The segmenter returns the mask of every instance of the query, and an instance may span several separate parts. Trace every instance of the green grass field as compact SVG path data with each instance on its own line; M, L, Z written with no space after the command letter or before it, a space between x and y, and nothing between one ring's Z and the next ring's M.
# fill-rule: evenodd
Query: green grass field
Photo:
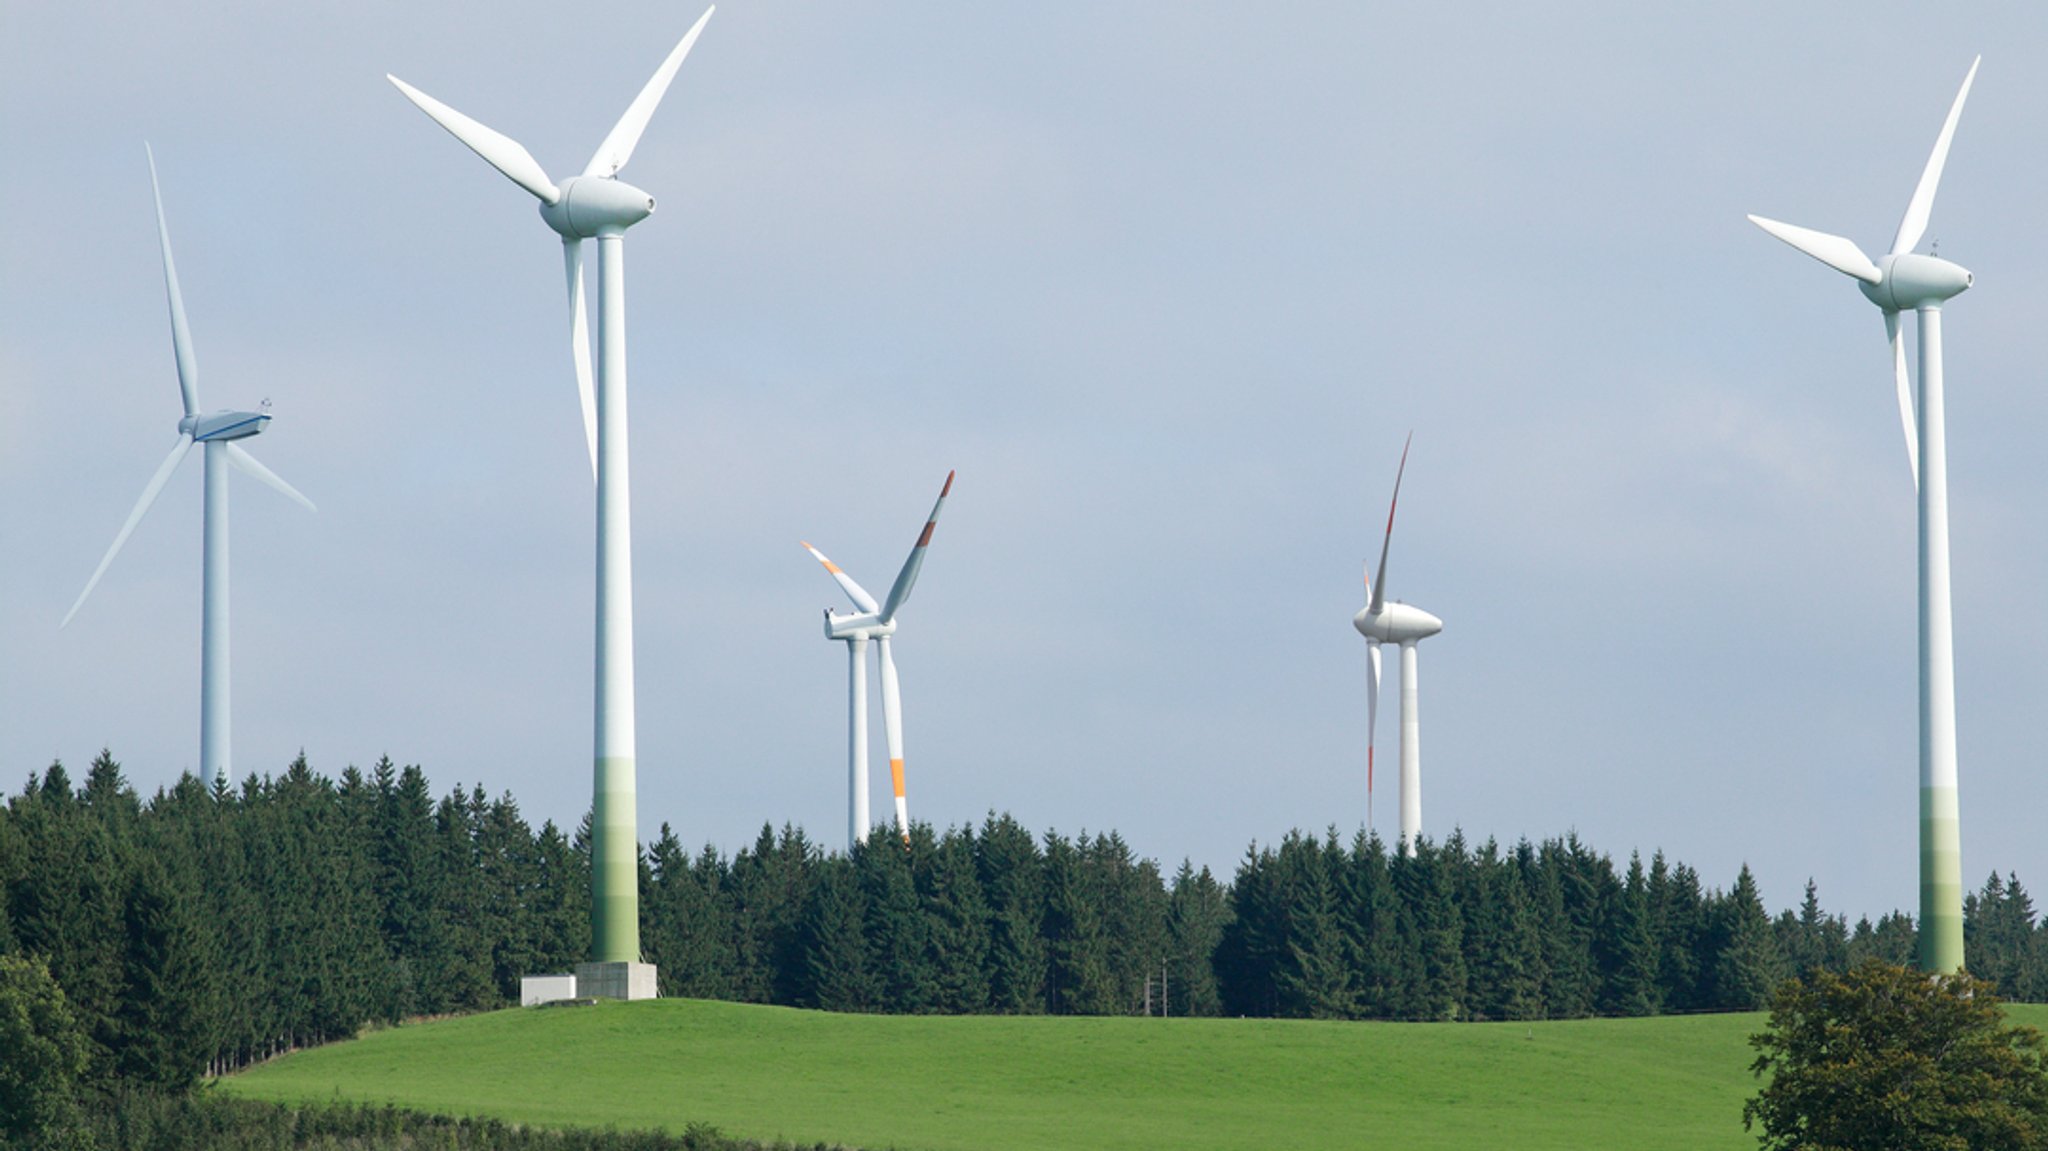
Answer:
M1105 1018L852 1016L684 999L500 1012L393 1029L280 1059L226 1081L224 1091L281 1102L348 1099L555 1126L683 1129L690 1122L712 1123L729 1135L907 1151L1120 1149L1371 1148L1754 1148L1740 1121L1742 1103L1755 1089L1746 1039L1765 1019L1751 1015L1507 1024L1424 1024ZM2018 1021L2048 1026L2048 1007L2015 1007Z

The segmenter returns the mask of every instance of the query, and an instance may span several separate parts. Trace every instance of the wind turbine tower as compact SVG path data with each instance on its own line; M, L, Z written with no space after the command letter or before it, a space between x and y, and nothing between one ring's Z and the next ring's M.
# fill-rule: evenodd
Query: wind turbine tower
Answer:
M631 156L679 67L716 8L707 9L673 49L608 134L581 173L557 184L522 145L390 75L386 77L413 103L492 166L539 201L540 218L562 239L571 319L571 354L581 393L586 435L596 481L596 598L592 962L615 970L597 978L633 981L621 998L653 995L653 970L640 962L637 882L636 772L623 239L627 230L654 212L653 196L616 178ZM595 239L598 251L598 341L595 392L592 388L584 303L581 244ZM590 994L613 995L609 982Z
M146 147L154 197L175 361L183 406L176 443L158 468L60 626L69 624L194 444L204 445L200 756L200 775L211 787L232 783L230 700L228 496L226 467L233 465L312 511L315 505L253 457L238 441L258 436L272 419L267 399L259 410L200 412L196 360L174 263L153 155Z
M907 603L955 476L950 471L940 494L885 601L879 605L858 582L807 542L802 545L832 575L858 610L844 615L826 609L824 624L826 639L846 642L849 656L849 776L848 849L865 842L869 833L866 660L868 642L874 641L880 673L885 737L890 762L897 829L907 842L909 836L899 684L890 642L897 629L897 613Z
M1852 240L1752 215L1748 219L1787 244L1858 281L1862 294L1882 310L1890 345L1895 388L1918 492L1920 860L1920 909L1917 962L1924 971L1947 974L1963 967L1962 896L1958 804L1942 342L1942 304L1971 286L1971 272L1949 261L1914 251L1925 234L1952 138L1982 57L1969 67L1886 256L1874 263ZM1917 418L1900 333L1900 313L1915 312L1919 326L1919 384Z
M1419 608L1385 598L1385 585L1388 556L1400 484L1409 447L1404 442L1377 573L1366 577L1367 605L1354 616L1353 624L1368 641L1368 796L1369 820L1373 782L1373 747L1381 672L1380 646L1384 643L1397 643L1400 653L1399 795L1400 805L1400 851L1412 856L1421 830L1417 656L1417 642L1442 631L1442 620Z

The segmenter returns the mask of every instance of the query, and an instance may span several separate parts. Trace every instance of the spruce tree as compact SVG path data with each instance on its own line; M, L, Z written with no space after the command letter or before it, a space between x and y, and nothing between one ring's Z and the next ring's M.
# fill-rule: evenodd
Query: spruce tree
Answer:
M1101 917L1100 893L1092 888L1092 875L1077 845L1054 832L1047 832L1044 851L1047 897L1045 929L1049 958L1050 1008L1056 1013L1076 1016L1122 1013Z
M854 846L853 857L834 856L821 860L803 920L804 986L799 1002L808 1007L841 1012L867 1012L879 1010L884 1006L884 987L872 965L866 937L867 905L859 874L858 856L869 850L895 850L886 843Z
M1213 1016L1219 1014L1221 1006L1213 959L1229 916L1225 893L1206 866L1198 872L1185 859L1175 878L1168 900L1167 915L1169 954L1165 975L1165 997L1162 1008L1167 1014L1183 1016Z
M937 975L931 963L927 939L928 927L919 899L911 861L912 851L921 849L920 839L928 841L928 825L922 837L914 826L910 845L892 836L876 836L853 853L866 908L866 932L870 964L881 985L883 1010L894 1013L925 1013L936 1009L939 991Z
M1784 968L1770 920L1763 907L1752 873L1744 863L1733 888L1717 902L1713 912L1713 959L1711 967L1714 1001L1719 1009L1731 1011L1754 1011L1767 1006L1776 987L1784 976Z
M1250 846L1241 861L1228 891L1229 913L1214 959L1224 1015L1270 1017L1280 1012L1279 975L1286 945L1286 929L1274 850Z
M920 897L925 910L930 961L937 977L936 1009L950 1013L980 1013L990 1006L990 915L978 874L973 830L949 831L930 851L928 865L920 870Z
M1632 854L1630 866L1612 913L1605 923L1607 938L1602 948L1610 958L1603 1005L1607 1013L1626 1016L1656 1015L1661 1009L1661 989L1658 978L1661 947L1649 894L1648 880L1639 855Z
M990 999L994 1011L1015 1014L1034 1014L1048 1011L1048 960L1044 932L1045 896L1043 862L1032 834L1008 815L989 814L977 842L977 870L990 913Z
M1280 872L1286 952L1276 972L1280 1013L1292 1016L1325 1019L1349 1019L1361 1014L1352 975L1357 965L1350 938L1343 929L1338 884L1332 874L1332 854L1342 857L1333 840L1326 851L1322 844L1296 833L1284 840L1275 860Z
M1376 1018L1397 1018L1411 993L1407 984L1408 970L1404 965L1399 911L1393 888L1386 845L1376 836L1361 831L1354 839L1341 880L1344 925L1359 966L1353 979L1358 1010Z
M218 946L202 908L194 874L180 866L176 879L162 859L172 854L165 844L139 858L132 870L123 904L124 950L123 988L116 1012L120 1040L115 1065L116 1074L130 1082L182 1093L198 1080L218 1048Z

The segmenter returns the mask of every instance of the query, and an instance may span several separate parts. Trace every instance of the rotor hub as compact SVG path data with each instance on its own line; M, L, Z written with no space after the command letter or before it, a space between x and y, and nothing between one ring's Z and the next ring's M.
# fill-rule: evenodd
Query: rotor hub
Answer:
M824 623L825 636L830 640L875 639L891 636L897 631L895 621L882 622L876 613L863 613L844 615L827 611Z
M649 216L655 208L654 198L643 190L615 179L596 177L573 177L559 185L560 197L554 204L542 203L538 209L545 222L564 238L583 239L621 232Z
M1906 311L1940 303L1968 289L1974 283L1972 274L1961 266L1935 256L1906 253L1883 258L1878 264L1882 275L1877 284L1864 282L1859 285L1867 298L1887 310Z
M1383 604L1378 614L1364 608L1354 616L1354 627L1367 638L1390 643L1412 642L1436 634L1442 630L1443 624L1439 617L1411 605L1390 601Z

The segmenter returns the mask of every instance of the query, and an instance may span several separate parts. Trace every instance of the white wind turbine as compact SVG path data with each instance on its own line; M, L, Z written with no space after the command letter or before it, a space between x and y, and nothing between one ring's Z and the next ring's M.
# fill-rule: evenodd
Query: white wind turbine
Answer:
M1924 971L1950 973L1963 964L1962 907L1958 810L1941 318L1943 302L1972 286L1972 274L1954 263L1913 251L1925 234L1952 139L1981 57L1969 67L1886 256L1875 263L1849 239L1750 215L1751 222L1800 251L1857 280L1863 295L1882 309L1890 345L1895 385L1909 456L1918 489L1919 538L1920 900L1918 963ZM1909 309L1918 314L1920 374L1917 421L1900 334L1899 314Z
M679 67L714 11L714 6L689 29L616 123L580 174L556 184L522 145L387 74L387 78L413 103L509 179L539 199L541 219L562 238L571 318L571 347L596 482L597 528L596 654L593 828L593 961L638 963L636 773L623 249L624 233L655 210L652 195L615 178L631 155ZM597 377L593 394L583 293L581 242L596 239L599 271Z
M195 442L204 445L200 773L210 786L232 782L230 706L228 498L226 467L231 464L312 511L314 504L234 442L261 434L271 418L267 399L258 411L218 411L203 414L199 409L197 366L175 267L152 153L147 149L155 204L175 361L184 413L178 425L178 440L150 480L60 627L69 624Z
M875 641L880 672L885 737L891 769L897 829L907 840L909 832L905 791L901 709L897 674L889 639L895 634L897 613L908 601L955 475L950 472L924 527L882 605L878 604L854 579L807 542L801 545L826 568L859 610L845 615L826 609L824 627L826 638L846 642L849 656L849 848L866 841L869 830L866 659L868 641Z
M1400 483L1409 446L1404 443L1377 572L1366 577L1367 605L1354 615L1354 627L1367 638L1369 662L1368 697L1368 801L1370 814L1376 717L1381 671L1380 644L1398 643L1401 655L1399 749L1400 851L1412 855L1421 829L1421 815L1416 643L1443 630L1442 621L1425 610L1385 598L1386 570Z

